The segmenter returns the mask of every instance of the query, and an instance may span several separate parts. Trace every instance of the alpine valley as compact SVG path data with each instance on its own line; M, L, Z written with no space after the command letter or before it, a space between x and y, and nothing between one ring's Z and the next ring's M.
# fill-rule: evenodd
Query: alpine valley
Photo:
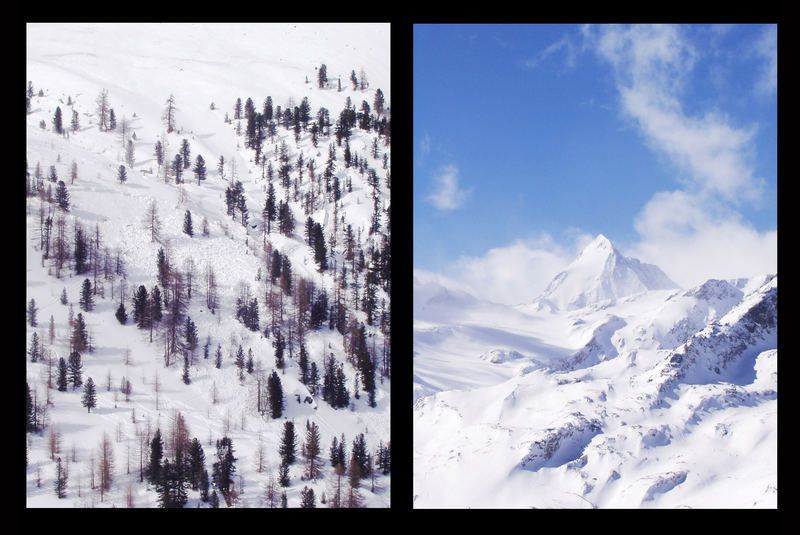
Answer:
M777 508L777 274L734 280L709 280L694 288L680 289L657 267L624 256L601 234L530 303L510 307L482 300L426 272L414 272L414 508Z

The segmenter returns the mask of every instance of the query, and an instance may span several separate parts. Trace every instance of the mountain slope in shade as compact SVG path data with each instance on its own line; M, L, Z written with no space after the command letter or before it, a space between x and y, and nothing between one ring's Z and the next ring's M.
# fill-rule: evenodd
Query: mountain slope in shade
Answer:
M577 258L553 279L543 293L537 300L539 304L562 310L573 310L592 305L614 303L617 299L645 291L669 289L678 287L661 269L654 265L643 263L636 259L623 256L604 235L600 234L590 244L586 246Z

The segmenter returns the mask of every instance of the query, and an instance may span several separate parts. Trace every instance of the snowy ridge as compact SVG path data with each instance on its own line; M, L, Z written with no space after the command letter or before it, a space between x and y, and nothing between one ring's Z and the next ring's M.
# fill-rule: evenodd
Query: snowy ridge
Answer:
M507 307L454 304L415 323L414 506L418 508L454 507L619 508L773 508L777 506L777 276L759 276L746 279L711 280L685 291L665 283L654 290L628 283L639 291L622 296L613 293L623 287L605 286L596 275L614 274L613 265L636 266L622 259L600 238L552 283L550 296L563 291L561 303L592 303L582 308L540 306L545 300L525 306Z

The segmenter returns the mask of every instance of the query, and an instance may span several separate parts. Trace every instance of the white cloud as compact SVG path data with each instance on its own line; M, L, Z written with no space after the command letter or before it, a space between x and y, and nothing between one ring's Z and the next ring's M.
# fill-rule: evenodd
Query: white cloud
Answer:
M764 181L755 176L748 159L752 155L756 126L736 127L724 114L711 110L701 116L688 116L680 105L688 77L697 59L697 52L676 27L659 25L624 27L584 27L583 34L601 58L614 68L622 112L634 122L651 148L669 159L680 172L681 190L657 193L643 208L634 221L640 241L632 246L630 254L644 261L659 265L673 280L685 287L700 283L708 278L731 278L777 271L777 231L758 232L734 208L744 202L758 203L762 198ZM763 50L770 51L769 34L762 39Z
M510 305L530 302L541 294L548 284L575 256L580 245L585 245L586 236L581 234L575 238L575 247L565 247L554 242L549 235L545 234L538 238L520 239L506 246L490 249L485 255L478 257L460 257L448 272L449 278L457 282L458 286L483 299Z
M536 68L551 56L563 50L565 55L563 71L568 71L575 67L578 54L580 50L567 33L561 39L549 45L535 58L527 60L523 62L524 67L531 69Z
M771 25L766 28L761 38L756 44L756 52L765 59L766 63L762 69L761 76L757 82L756 90L761 94L768 95L774 94L777 90L777 26Z
M644 261L658 265L677 283L685 288L697 285L710 278L737 278L777 272L777 231L759 232L741 218L738 214L711 200L690 195L683 191L659 192L647 203L635 220L635 227L641 240L625 253Z
M437 209L445 211L448 210L454 210L461 207L468 197L472 190L459 187L458 180L458 168L452 164L441 167L433 176L434 187L433 191L427 198Z

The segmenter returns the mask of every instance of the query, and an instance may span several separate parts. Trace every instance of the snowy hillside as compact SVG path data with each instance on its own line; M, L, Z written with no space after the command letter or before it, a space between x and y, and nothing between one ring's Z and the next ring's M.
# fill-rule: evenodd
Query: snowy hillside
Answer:
M204 451L209 490L223 507L308 506L390 506L390 129L389 26L385 24L28 24L27 33L28 112L27 116L26 305L35 302L36 326L29 319L25 355L35 429L27 434L28 507L159 507L165 493L186 494L185 507L209 507L213 503L192 480L176 475L173 488L147 474L156 429L165 442L161 465L190 462L186 449L195 437ZM79 353L81 381L59 389L59 359L69 362L73 352ZM215 464L224 450L228 437L236 460L230 481L217 482ZM103 436L108 436L114 465L104 489L101 468ZM63 498L55 494L59 458L68 475ZM89 377L97 388L95 408L81 404ZM293 425L296 459L281 450ZM88 345L75 338L79 313L85 324ZM163 297L161 320L154 319L155 287ZM343 458L330 455L332 444L343 444ZM85 284L94 304L86 306ZM122 323L120 303L128 317Z
M414 508L454 507L523 508L773 508L777 506L777 275L748 279L710 280L697 287L681 291L655 266L643 269L638 261L620 256L606 238L599 236L551 285L547 293L558 307L542 307L540 302L513 307L460 302L438 316L430 313L414 326Z

